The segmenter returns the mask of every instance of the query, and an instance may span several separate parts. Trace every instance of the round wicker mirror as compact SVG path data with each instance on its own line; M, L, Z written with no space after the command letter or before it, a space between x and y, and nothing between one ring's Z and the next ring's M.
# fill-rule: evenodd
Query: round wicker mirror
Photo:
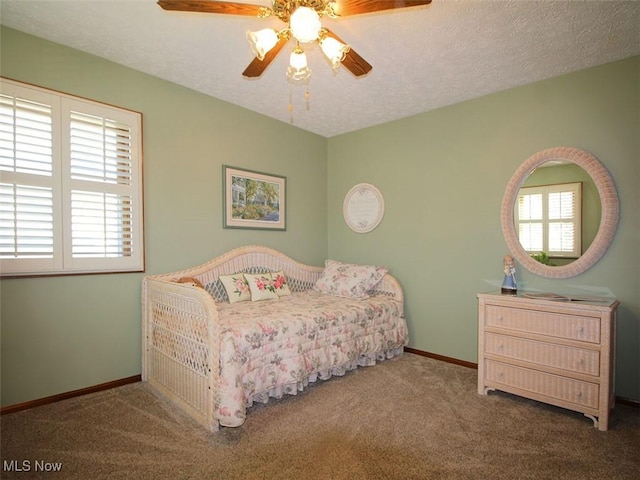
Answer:
M508 184L503 198L501 210L501 219L502 229L508 248L519 264L534 274L549 278L569 278L580 274L592 267L603 255L609 246L614 236L617 227L619 212L619 203L617 193L612 178L602 164L592 155L581 149L569 147L557 147L541 151L528 158L517 170ZM568 265L556 266L550 266L540 263L531 257L524 249L520 243L514 224L514 209L520 189L530 174L537 168L543 164L555 160L564 160L572 162L583 168L592 178L599 193L602 210L602 216L597 234L594 240L587 250L577 259Z

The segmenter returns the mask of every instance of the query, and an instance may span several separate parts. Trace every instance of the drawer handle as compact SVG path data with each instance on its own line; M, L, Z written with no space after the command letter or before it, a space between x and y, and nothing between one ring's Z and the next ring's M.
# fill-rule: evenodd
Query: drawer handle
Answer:
M581 358L573 363L573 367L577 370L584 370L585 366L586 366L586 362L584 358Z

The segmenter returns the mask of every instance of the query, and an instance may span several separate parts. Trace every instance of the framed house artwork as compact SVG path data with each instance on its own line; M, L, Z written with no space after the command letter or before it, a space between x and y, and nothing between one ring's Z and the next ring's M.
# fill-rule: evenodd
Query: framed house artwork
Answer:
M232 167L223 164L223 228L232 228L278 230L286 230L286 177Z

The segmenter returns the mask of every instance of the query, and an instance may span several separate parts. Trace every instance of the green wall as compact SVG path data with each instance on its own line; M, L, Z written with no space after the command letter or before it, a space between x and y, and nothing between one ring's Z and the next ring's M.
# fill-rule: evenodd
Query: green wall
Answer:
M1 29L0 73L5 76L143 112L145 176L145 224L147 273L164 272L195 265L235 246L254 244L270 245L303 262L321 265L325 258L386 265L404 285L412 347L467 361L476 362L476 292L492 290L502 283L502 256L507 252L499 223L500 202L508 180L522 161L543 148L566 145L582 147L597 156L612 173L621 199L621 220L613 245L599 264L577 278L560 281L545 280L518 269L519 286L552 290L581 287L610 290L620 299L617 395L640 400L639 346L640 342L640 193L639 57L482 98L377 127L327 139L113 63L5 28ZM95 276L10 279L0 282L2 405L10 405L140 374L140 283L143 273ZM221 170L222 163L287 176L287 232L266 232L222 229ZM386 210L382 224L370 234L351 233L342 219L342 202L347 191L360 181L376 184L384 195Z
M491 95L438 110L329 139L328 162L329 256L338 260L386 265L404 286L411 347L472 362L477 362L477 293L499 289L503 279L502 259L507 250L500 225L500 208L505 187L520 164L536 152L555 146L581 147L595 155L613 175L622 208L618 229L610 249L596 266L576 277L564 280L548 280L519 269L516 276L520 287L560 293L613 293L620 301L617 341L617 395L640 400L640 93L640 56ZM357 234L349 230L342 217L342 200L352 185L363 182L372 183L383 192L386 210L380 226L369 234Z
M0 73L6 77L143 112L146 273L167 272L200 264L234 247L250 244L262 244L276 248L303 262L321 265L327 255L326 139L213 98L95 57L9 29L1 28ZM141 370L140 298L142 273L2 280L0 284L1 306L1 403L5 406L57 394L139 374ZM222 229L222 164L227 164L287 177L287 230L283 232L228 229Z

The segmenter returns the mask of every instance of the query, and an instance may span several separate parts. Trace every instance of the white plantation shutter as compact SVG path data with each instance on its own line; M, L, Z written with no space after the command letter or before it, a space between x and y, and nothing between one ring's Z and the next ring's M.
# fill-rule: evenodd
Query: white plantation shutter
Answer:
M575 223L577 208L576 203L577 191L573 190L563 191L549 192L548 196L549 216L549 251L555 253L559 252L566 255L571 255L578 256L579 252L576 253L576 227Z
M132 185L132 145L131 130L128 124L109 119L72 111L70 115L71 169L71 178L113 184Z
M141 134L141 116L137 113L60 94L2 79L2 91L0 107L0 264L3 275L51 274L126 271L143 270Z
M53 206L53 194L52 189L39 187L1 183L0 188L0 257L5 258L53 258L54 251Z
M532 193L524 195L519 195L517 206L517 217L519 220L518 228L520 241L526 251L539 251L543 250L544 231L543 224L543 195L540 193Z
M27 100L15 96L0 94L0 171L7 172L46 175L51 176L52 172L53 143L52 106L45 103ZM39 97L45 101L52 101L47 95Z
M71 201L72 247L72 256L79 258L93 258L130 257L133 252L132 200L130 196L121 196L107 193L93 192L72 191Z
M59 110L59 98L46 92L26 90L3 82L0 92L0 269L2 273L29 271L52 271L61 266L61 258L56 258L55 254L60 245L56 236L61 232L55 221L55 204L61 199L54 186L59 183L59 170L54 164L55 151L54 138L60 132L53 119Z
M520 190L514 214L521 244L526 251L530 253L546 252L550 257L578 257L581 253L581 183L570 183L536 187L525 187Z
M67 247L67 263L75 268L84 268L84 264L101 262L126 265L135 262L141 249L141 233L137 235L137 228L141 226L140 204L141 196L137 190L138 180L136 153L139 149L136 144L135 131L128 117L103 106L87 109L84 105L73 102L67 113L69 120L69 173L68 180L70 187L70 243Z

